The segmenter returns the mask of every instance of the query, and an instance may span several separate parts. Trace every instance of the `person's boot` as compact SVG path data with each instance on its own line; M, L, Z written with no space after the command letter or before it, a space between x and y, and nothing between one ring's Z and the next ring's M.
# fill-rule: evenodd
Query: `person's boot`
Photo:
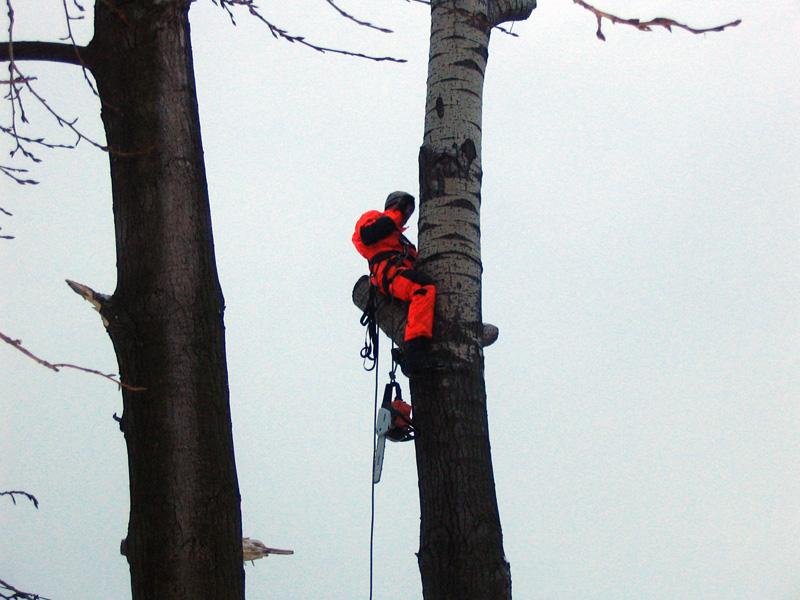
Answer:
M430 348L431 342L430 338L422 337L416 337L406 342L403 349L403 360L400 367L407 376L420 372L426 366L430 359Z

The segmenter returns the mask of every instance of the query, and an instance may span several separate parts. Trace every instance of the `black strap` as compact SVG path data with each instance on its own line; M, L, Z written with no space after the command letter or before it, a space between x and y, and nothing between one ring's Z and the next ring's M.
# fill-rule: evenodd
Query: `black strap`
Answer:
M380 252L375 255L368 261L370 268L379 263L385 260L393 258L394 257L401 256L405 253L397 250L390 250L388 251Z
M371 275L375 276L373 267L382 262L386 261L387 263L383 270L381 281L377 282L386 296L391 296L390 287L395 278L399 275L401 270L398 268L390 275L387 273L392 266L398 267L409 258L406 246L403 251L388 251L376 254L369 262Z
M375 286L370 285L369 293L366 307L360 319L360 324L366 327L364 345L360 351L360 355L363 361L363 366L366 371L371 371L377 368L379 353L379 341L377 321L375 316L377 303L376 292Z
M386 384L382 403L383 408L391 409L391 404L393 396L402 401L402 392L399 383L392 379L390 382Z

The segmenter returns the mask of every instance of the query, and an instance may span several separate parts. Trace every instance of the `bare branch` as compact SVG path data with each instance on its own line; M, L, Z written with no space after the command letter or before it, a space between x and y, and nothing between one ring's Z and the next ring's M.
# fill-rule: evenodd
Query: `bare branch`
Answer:
M24 60L54 62L76 65L83 65L80 53L87 48L71 44L57 42L29 41L14 42L10 41L0 44L0 61L5 62Z
M11 122L8 127L0 125L0 132L12 138L15 145L10 154L13 158L18 152L27 159L35 163L41 162L29 145L41 146L50 149L73 149L83 140L95 147L107 152L106 147L90 137L77 127L77 119L70 120L64 117L51 106L44 97L39 94L32 84L37 78L25 76L18 68L15 51L19 44L8 43L10 51L9 74L9 80L5 82L9 85L6 97L11 106ZM67 129L75 135L75 141L69 144L64 144L47 142L43 137L34 138L23 135L19 129L20 123L28 123L22 96L23 91L29 94L47 111L60 127ZM36 180L20 178L17 174L28 170L0 165L0 171L20 184L36 184ZM53 44L52 47L65 47L65 44ZM33 46L27 46L29 52Z
M50 599L35 593L25 592L20 590L0 579L0 598L7 600L50 600Z
M501 32L512 37L518 38L520 36L510 30L503 27L499 25L495 25L494 28Z
M78 45L74 37L71 24L72 20L82 20L84 15L74 16L71 14L66 0L62 0L62 2L67 30L67 35L65 39L69 40L70 44L72 45L79 60L83 75L86 82L93 94L99 98L99 93L89 75L89 69L81 57ZM85 9L76 0L72 0L74 6L82 13Z
M97 375L115 383L120 389L124 388L130 391L144 391L146 388L129 385L118 380L116 374L106 374L97 370L66 363L52 363L37 356L23 346L21 340L11 338L0 331L0 339L15 348L34 361L43 366L55 372L59 372L63 368L75 369L87 373Z
M211 0L216 4L225 10L228 14L232 22L235 23L232 7L241 6L246 8L250 14L259 20L267 26L271 34L277 39L282 39L291 43L297 43L323 54L328 53L338 54L380 62L386 61L388 62L405 63L407 60L387 56L379 57L356 52L317 45L309 41L303 36L298 36L291 34L287 31L275 25L263 16L259 11L253 0Z
M44 107L56 121L58 125L71 131L77 137L72 146L54 145L50 147L75 147L83 140L95 147L104 151L109 150L106 146L92 139L76 127L77 119L69 120L63 117L53 109L43 97L39 95L28 81L24 85L32 96L38 101L40 105Z
M17 134L16 137L21 141L31 144L40 145L49 149L71 149L75 147L72 145L51 143L42 138L31 138ZM14 135L12 129L0 125L0 131L9 135Z
M38 509L39 503L36 497L28 492L16 490L11 490L9 491L4 491L0 492L0 496L9 496L14 504L16 505L16 500L15 496L19 495L24 497L31 502L32 502L35 508Z
M27 173L29 169L11 167L4 165L0 165L0 172L13 180L17 183L21 185L33 184L34 185L38 184L38 181L30 179L24 179L16 175L18 173Z
M389 29L374 25L368 22L360 20L353 16L343 10L332 1L334 0L326 0L327 3L342 16L354 22L359 25L374 29L380 31L384 33L393 33L393 31Z
M16 175L16 173L25 172L25 170L12 167L5 165L0 165L0 172L13 180L17 183L22 185L29 184L36 184L37 182L32 180L24 179ZM0 206L0 214L5 216L12 217L12 213ZM0 239L8 239L6 240L14 239L14 236L8 235L0 235Z
M9 21L8 28L8 83L8 93L6 97L9 101L11 109L11 128L16 145L11 153L12 157L18 150L22 151L23 155L27 156L26 152L16 137L17 129L17 113L19 112L22 123L26 121L24 110L20 97L20 85L27 82L25 77L17 70L14 58L13 33L14 25L14 12L11 0L6 0L7 12ZM31 154L30 158L35 161L37 160Z
M659 17L645 21L634 18L624 18L601 10L583 0L573 0L574 3L594 14L597 22L596 36L602 41L606 40L605 36L602 31L602 24L603 20L607 20L614 24L621 24L630 26L642 31L649 32L655 27L661 27L671 32L673 28L679 28L694 34L701 34L711 32L720 32L728 28L738 26L741 22L741 18L727 23L707 28L697 28L681 23L670 18Z
M10 153L13 158L18 153L23 157L35 163L42 162L28 145L37 145L51 149L58 148L74 148L82 139L99 149L106 150L106 147L84 134L76 125L77 119L68 119L61 116L36 90L32 85L36 78L25 75L19 67L19 61L40 61L55 62L78 65L82 68L85 80L94 94L98 93L89 75L89 68L82 55L88 54L88 48L77 45L72 28L72 22L83 19L82 15L73 13L66 0L62 0L66 29L65 39L70 43L36 41L14 42L14 12L11 0L5 0L9 20L7 41L0 44L0 60L8 63L8 79L0 82L8 87L5 97L11 108L11 118L8 126L0 126L0 132L12 138L14 146ZM75 135L75 141L71 144L57 144L45 142L43 138L32 138L22 135L20 131L21 124L29 123L23 99L23 93L28 93L47 111L60 127L68 129ZM26 173L28 170L2 165L0 172L20 184L36 184L36 180L20 177L18 173ZM71 0L73 8L82 13L85 9L75 0Z

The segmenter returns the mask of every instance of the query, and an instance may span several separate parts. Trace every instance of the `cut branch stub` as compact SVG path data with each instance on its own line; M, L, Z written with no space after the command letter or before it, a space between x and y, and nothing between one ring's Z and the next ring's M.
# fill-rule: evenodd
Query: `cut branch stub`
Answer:
M537 0L495 0L489 4L489 19L492 26L496 26L506 22L526 20L537 6Z
M109 321L104 313L110 300L109 296L95 291L87 286L71 280L66 280L66 282L73 291L92 304L95 309L101 316L104 325L107 329L109 325Z
M408 304L381 294L377 294L377 306L376 315L377 323L387 336L395 342L398 346L402 345L407 318ZM356 283L353 289L352 296L354 304L363 311L366 309L369 298L370 288L369 276L363 275Z
M399 346L402 345L407 318L408 304L395 299L389 298L382 294L378 294L376 316L378 326ZM370 284L368 275L363 275L356 283L353 289L352 296L354 304L362 311L366 309L369 297ZM498 339L499 333L498 327L492 324L484 323L481 344L483 348L492 344Z
M283 549L268 547L263 544L260 540L252 539L248 537L242 537L243 555L244 562L250 562L271 555L293 555L294 551L290 549Z

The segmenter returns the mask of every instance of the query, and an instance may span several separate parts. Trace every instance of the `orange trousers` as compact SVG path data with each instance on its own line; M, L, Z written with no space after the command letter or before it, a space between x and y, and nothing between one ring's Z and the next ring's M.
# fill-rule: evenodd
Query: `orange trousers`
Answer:
M388 288L391 296L403 301L409 302L407 321L404 337L405 342L418 337L432 338L433 334L433 324L436 289L430 277L416 270L400 267L391 266L386 269L382 269L377 273L376 282L380 291L384 293L383 277L388 276L391 281Z

